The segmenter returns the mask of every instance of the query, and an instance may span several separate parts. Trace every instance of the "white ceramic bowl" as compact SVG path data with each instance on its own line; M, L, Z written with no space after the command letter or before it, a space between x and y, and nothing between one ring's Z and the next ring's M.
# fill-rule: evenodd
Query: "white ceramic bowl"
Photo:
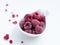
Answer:
M43 29L43 32L40 34L31 34L26 32L22 30L20 26L19 27L21 33L22 31L23 35L25 35L31 37L37 37L41 35L42 35L42 34L44 31L46 27L46 23Z

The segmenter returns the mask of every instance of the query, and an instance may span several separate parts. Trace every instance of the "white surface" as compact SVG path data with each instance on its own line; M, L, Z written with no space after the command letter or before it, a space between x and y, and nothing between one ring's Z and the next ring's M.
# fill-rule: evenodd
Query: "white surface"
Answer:
M10 44L13 45L60 45L60 7L59 3L60 5L60 0L0 0L0 45L10 45L9 43L10 38L11 39L13 40L13 44ZM19 22L20 18L21 18L25 15L24 14L33 12L39 9L42 9L50 11L49 12L49 14L46 18L47 24L46 29L43 34L44 35L39 36L41 37L35 38L29 38L22 35L19 30L17 26L19 25L14 25L10 22L8 22L8 19L12 19L10 16L11 16L11 12L10 14L11 11L15 13L18 13L20 15L19 18L16 18L12 20L18 20ZM3 38L3 37L7 32L10 36L10 37L8 41L5 41ZM6 8L5 5L7 3L9 4L8 8L7 6L8 12L4 12L5 8ZM25 42L22 44L20 43L21 39L22 40Z

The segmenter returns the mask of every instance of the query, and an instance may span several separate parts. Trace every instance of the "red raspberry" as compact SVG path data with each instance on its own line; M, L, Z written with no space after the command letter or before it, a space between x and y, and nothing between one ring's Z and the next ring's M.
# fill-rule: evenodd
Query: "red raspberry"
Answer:
M24 27L25 20L21 20L23 21L20 21L19 25L21 28L25 28Z
M31 22L34 27L37 25L39 25L41 23L37 20L35 19L34 18Z
M41 21L45 22L45 16L44 15L40 15L40 17L39 21Z
M26 14L24 18L26 21L31 21L32 19L32 18L31 14Z
M28 29L29 30L25 30L25 32L32 34L32 30Z
M9 40L9 43L12 44L14 42L11 40Z
M4 37L5 40L8 40L9 38L9 34L6 34Z
M33 15L34 20L35 19L39 19L40 18L40 14L38 12L34 12Z
M16 14L16 18L17 17L20 15Z
M29 21L25 22L24 27L24 29L31 29L32 27L31 22L27 22Z
M40 26L44 27L45 23L41 21L39 25Z
M12 18L15 18L15 14L12 14Z
M14 21L11 23L16 24L17 24L17 21Z
M41 34L43 32L43 28L41 26L37 25L35 29L36 30L36 34Z

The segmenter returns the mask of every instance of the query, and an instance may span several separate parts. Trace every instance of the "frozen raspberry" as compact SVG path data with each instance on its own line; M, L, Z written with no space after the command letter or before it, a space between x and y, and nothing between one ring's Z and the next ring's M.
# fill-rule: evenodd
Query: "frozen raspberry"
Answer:
M36 34L41 34L43 32L43 28L41 26L37 25L35 29L36 30Z
M12 19L7 20L10 22L11 20Z
M5 12L7 12L7 9L5 9Z
M16 18L17 17L20 15L16 14Z
M32 26L31 22L27 22L29 21L25 22L24 27L24 29L31 29L32 27Z
M45 22L45 16L44 15L40 15L40 17L39 21L41 21Z
M32 30L28 29L29 30L25 30L25 32L32 34Z
M33 15L34 20L35 19L39 19L40 18L40 14L38 12L34 12Z
M5 5L8 6L8 4Z
M14 42L11 40L9 40L9 43L12 44Z
M24 18L26 21L31 21L32 19L32 18L31 14L26 14Z
M12 14L12 18L15 18L15 14Z
M45 23L41 21L39 25L40 26L44 27Z
M8 40L9 38L9 34L6 34L4 37L5 40Z
M39 25L41 23L37 20L35 19L34 18L31 22L34 27L37 25Z
M24 43L22 40L21 43Z
M23 21L20 21L19 25L23 30L24 26L25 20L21 20Z
M14 21L11 23L16 24L17 24L17 21Z

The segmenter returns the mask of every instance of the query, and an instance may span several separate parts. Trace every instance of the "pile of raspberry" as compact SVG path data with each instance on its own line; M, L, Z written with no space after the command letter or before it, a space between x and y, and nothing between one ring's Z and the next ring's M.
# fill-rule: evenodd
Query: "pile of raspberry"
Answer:
M46 20L44 19L46 19L44 15L43 15L38 12L35 12L31 14L26 14L24 17L24 19L20 21L19 25L22 30L28 33L33 34L41 34L43 31L43 29L46 23Z

